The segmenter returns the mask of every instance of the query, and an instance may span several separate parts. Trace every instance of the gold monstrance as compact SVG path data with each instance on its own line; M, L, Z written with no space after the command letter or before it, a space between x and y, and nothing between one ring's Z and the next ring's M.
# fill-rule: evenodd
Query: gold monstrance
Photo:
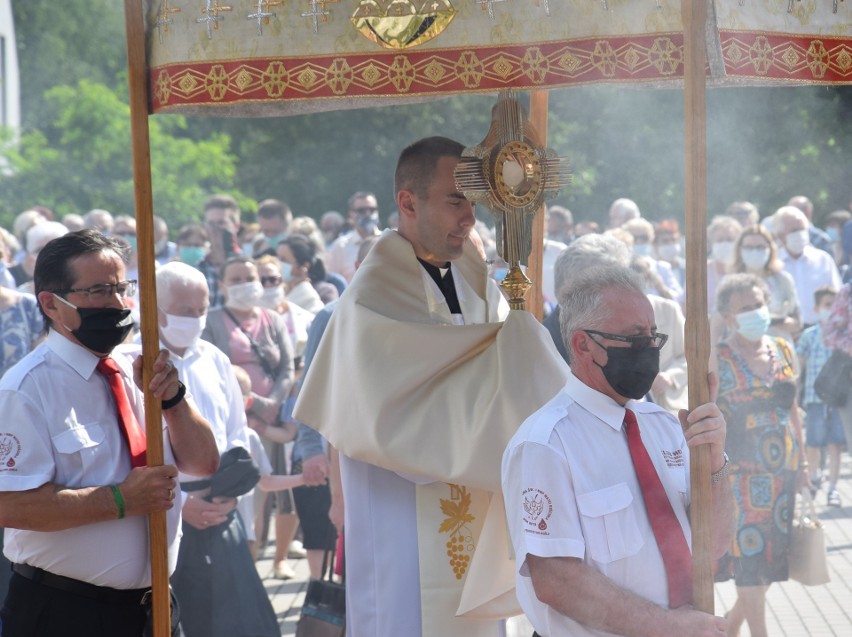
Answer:
M517 100L514 91L501 91L493 111L492 125L485 139L477 146L465 149L455 172L455 180L458 188L468 200L485 205L494 215L498 254L509 264L509 271L502 283L512 309L524 309L526 295L532 283L519 266L526 266L532 248L532 230L534 217L545 201L556 197L562 187L570 183L569 162L543 146L539 136L528 120L525 110Z

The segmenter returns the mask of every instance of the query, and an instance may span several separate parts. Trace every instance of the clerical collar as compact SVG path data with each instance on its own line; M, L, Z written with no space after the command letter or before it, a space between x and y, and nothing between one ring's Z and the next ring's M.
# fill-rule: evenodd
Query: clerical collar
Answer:
M447 262L442 266L436 266L418 257L418 260L435 281L440 285L439 281L444 278L446 274L451 268L451 262Z
M451 270L451 262L447 261L444 267L436 266L423 260L418 257L418 260L436 284L443 294L449 309L452 314L462 314L455 286L453 275L448 276Z

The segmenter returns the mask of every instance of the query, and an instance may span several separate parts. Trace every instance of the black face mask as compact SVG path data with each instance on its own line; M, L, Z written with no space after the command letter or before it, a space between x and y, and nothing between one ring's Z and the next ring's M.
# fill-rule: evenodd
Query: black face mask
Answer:
M656 347L647 347L643 349L634 349L630 347L605 347L596 341L594 342L607 352L608 358L606 365L598 365L602 370L605 378L610 385L619 395L634 399L642 398L649 392L656 377L659 372L659 365L660 349Z
M63 298L57 295L64 303L77 310L81 320L80 328L70 331L81 344L94 352L101 353L109 353L127 337L133 326L130 308L78 308Z

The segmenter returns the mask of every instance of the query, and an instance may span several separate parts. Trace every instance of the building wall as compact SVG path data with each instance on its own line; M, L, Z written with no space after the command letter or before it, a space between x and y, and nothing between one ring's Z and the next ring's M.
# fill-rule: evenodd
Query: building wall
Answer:
M20 127L20 83L14 25L12 14L11 0L0 0L0 126L10 126L16 128Z

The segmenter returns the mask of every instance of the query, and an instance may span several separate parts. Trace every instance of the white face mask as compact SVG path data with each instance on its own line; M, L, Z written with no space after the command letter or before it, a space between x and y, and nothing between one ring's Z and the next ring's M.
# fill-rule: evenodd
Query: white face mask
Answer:
M166 326L160 326L160 332L163 339L169 344L179 348L185 348L193 346L198 340L206 325L206 314L199 317L188 317L166 314Z
M769 248L743 248L741 251L741 256L744 266L749 270L759 270L765 267L768 262L770 256L770 252Z
M676 243L671 243L667 244L662 244L657 247L657 254L660 259L668 262L672 261L680 255L680 245Z
M828 321L829 317L831 316L832 310L831 308L823 308L818 311L818 320L820 323L824 323Z
M263 288L260 281L252 281L244 283L238 284L226 287L227 300L225 304L227 307L239 310L249 310L258 305L263 295Z
M785 238L785 244L789 253L795 256L802 254L805 247L810 243L807 229L803 229L801 230L792 232L787 234Z
M263 290L263 294L258 304L268 309L277 310L284 298L283 288L279 285L271 288L266 288Z
M711 252L713 260L727 264L733 264L735 255L735 242L729 241L721 241L713 243Z
M293 266L289 263L285 262L281 262L281 268L280 268L282 279L289 282L292 277L292 270Z

